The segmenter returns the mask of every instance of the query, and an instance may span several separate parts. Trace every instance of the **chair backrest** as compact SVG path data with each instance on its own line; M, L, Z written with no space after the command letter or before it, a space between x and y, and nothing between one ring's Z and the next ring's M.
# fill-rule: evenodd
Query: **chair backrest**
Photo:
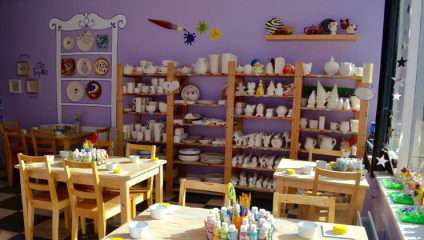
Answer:
M309 156L308 161L312 161L313 154L327 155L332 156L343 157L343 152L341 151L332 150L320 149L311 148L309 151Z
M318 191L320 190L319 187L319 176L321 176L343 180L354 180L355 184L350 203L346 205L349 209L347 219L347 224L352 224L356 207L357 198L358 194L359 186L361 179L361 173L359 172L340 172L329 170L328 170L317 168L315 172L315 176L312 194L313 196L317 196Z
M333 197L330 198L328 197L308 196L291 194L281 194L277 192L274 192L273 203L273 213L274 217L280 217L280 210L281 203L289 203L305 205L309 205L313 206L329 208L328 215L328 223L334 223L335 213L335 198Z
M132 154L130 153L132 149L137 150L142 150L151 151L151 158L155 157L156 150L156 146L154 145L142 145L127 143L126 152L126 157L128 157Z
M227 206L229 203L229 199L227 193L227 186L226 184L222 184L205 182L194 181L183 179L181 179L180 184L179 203L180 204L178 205L185 206L186 194L186 189L203 190L201 191L214 192L223 193L224 195L224 206Z
M91 199L95 199L97 203L97 207L99 216L99 219L104 219L105 213L105 207L104 205L102 191L100 186L100 182L97 169L96 162L78 162L69 160L65 158L63 161L64 170L66 175L66 180L72 211L72 212L76 212L76 208L78 203L76 198ZM72 173L70 168L75 168L92 169L93 179L94 192L87 192L75 189L72 179Z
M35 156L39 156L40 154L38 153L52 153L53 155L57 155L57 151L56 147L55 136L53 130L39 130L31 129L32 140ZM51 148L42 148L38 146L37 139L39 142L41 141L43 145L51 145Z
M6 123L0 124L0 134L2 139L3 147L5 150L5 154L6 160L8 157L8 152L9 154L8 146L7 146L5 137L4 128L14 127L14 129L18 129L18 123L16 122L12 122L10 123Z
M113 156L114 154L114 142L112 141L98 141L92 145L95 147L108 147L108 152L109 156Z
M30 201L33 197L32 190L43 191L49 191L52 203L57 203L58 200L53 175L50 164L46 156L29 156L19 153L18 155L19 163L21 168L21 172L24 182L24 187L26 192L27 200ZM27 169L25 162L30 162L45 163L46 169L46 177L48 184L42 184L30 182L29 179Z
M14 129L4 128L4 133L6 145L6 151L9 151L11 155L9 156L12 156L12 151L18 151L22 152L23 151L25 155L28 155L28 150L25 138L25 135L22 128L18 129ZM13 146L10 144L15 143L15 142L21 144L22 144L22 146L18 145L19 146ZM13 140L14 136L15 137L17 137L22 138L18 141Z
M105 141L109 141L110 131L110 127L106 127L108 128L100 129L96 129L96 134L99 135L99 133L106 133L106 136Z

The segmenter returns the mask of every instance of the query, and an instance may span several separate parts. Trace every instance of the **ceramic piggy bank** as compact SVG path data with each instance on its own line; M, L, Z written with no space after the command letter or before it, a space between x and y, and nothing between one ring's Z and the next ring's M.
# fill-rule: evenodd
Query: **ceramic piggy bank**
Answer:
M348 26L346 30L347 34L352 35L356 33L358 29L358 24L350 24L349 28Z

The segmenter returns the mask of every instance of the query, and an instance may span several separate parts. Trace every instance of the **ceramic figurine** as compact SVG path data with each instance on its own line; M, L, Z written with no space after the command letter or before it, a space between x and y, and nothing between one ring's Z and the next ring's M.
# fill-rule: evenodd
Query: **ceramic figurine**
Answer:
M271 138L273 134L271 133L267 134L269 133L265 133L262 137L263 141L263 146L267 148L267 146L268 148L271 141Z
M336 109L338 106L338 102L339 98L338 93L337 83L336 82L331 92L327 92L327 108L332 109Z
M233 185L238 185L239 180L240 176L236 173L232 173L231 182Z
M357 32L358 28L358 24L350 24L349 28L348 26L346 30L346 31L348 35L353 35Z
M294 65L288 64L283 68L282 72L285 74L294 74L295 72L295 67L293 66Z
M277 83L277 88L275 90L275 95L280 96L282 96L284 94L284 90L282 86L282 83Z
M252 65L248 64L246 64L245 66L244 64L244 68L243 72L246 74L251 74L252 73L252 69L253 69Z
M260 82L256 91L256 95L262 96L266 93L264 93L264 88L262 80L260 80Z
M252 159L252 154L251 154L247 156L246 156L243 161L242 167L248 167L250 163L251 157Z
M284 86L286 90L284 91L284 95L287 96L293 96L294 94L294 85L295 84L291 83L287 85L284 85Z
M266 168L266 163L267 155L263 155L259 157L259 161L261 169L262 168Z
M262 74L263 72L263 65L261 65L258 61L254 66L254 67L253 69L255 74Z
M291 137L290 132L286 131L287 132L284 132L283 136L285 139L285 147L288 148L289 144L290 142L291 144Z
M274 69L273 71L273 66L271 62L268 62L265 68L265 73L268 74L273 74L273 73Z
M249 165L249 167L251 167L256 168L258 163L258 156L254 156L254 158L253 156Z
M325 108L325 106L327 94L325 90L321 84L319 80L317 86L317 96L316 98L317 108Z
M256 116L264 116L264 112L266 108L265 104L261 103L259 103L256 107Z
M266 109L266 115L264 116L269 117L275 116L274 115L274 113L275 109L273 108L270 108Z
M272 182L273 189L276 189L277 185L277 179L273 179L273 184Z
M239 179L240 184L239 185L243 187L247 187L248 185L246 181L247 180L246 177L246 173L244 172L243 171L240 175L240 181Z
M329 29L331 33L329 34L334 35L338 34L337 33L338 22L337 24L337 22L331 22L328 26Z
M271 81L267 89L267 91L266 95L271 96L273 96L276 88L275 87L275 86L273 82L274 81Z
M348 110L350 110L351 109L349 100L347 97L343 105L343 109Z
M239 154L235 155L232 159L232 167L238 166L237 165L238 156L241 154Z
M257 181L259 177L259 173L257 172L255 172L253 176L253 180L256 184L256 180Z
M254 183L253 178L250 174L249 176L248 183L248 187L251 188L255 187L254 186Z
M277 169L279 164L280 164L282 158L280 156L276 161L275 159L274 165L274 169Z
M238 65L236 68L236 73L242 73L244 69L242 65Z
M248 145L248 143L250 136L248 135L244 135L243 138L243 144L241 145L246 146Z
M343 20L342 18L340 21L340 25L341 29L345 30L351 25L349 21L349 19Z
M353 67L354 67L353 63L343 62L341 62L340 69L339 68L340 75L345 76L351 76L351 75L353 72Z
M265 29L267 33L267 35L271 35L275 33L277 29L278 30L284 30L284 25L282 21L280 19L276 18L272 18L268 20L265 25Z
M256 184L256 188L262 188L263 179L262 175L257 181Z
M238 146L242 145L243 139L243 132L242 134L241 130L238 130L234 132L233 135L234 140L237 146L238 144Z
M247 89L248 94L253 95L254 95L255 91L256 83L254 82L248 82L248 87L247 85L248 91Z
M286 117L288 118L292 117L293 111L293 109L289 109L288 113Z
M337 107L339 109L343 109L343 100L341 97L338 102Z
M264 133L263 132L259 132L261 133L256 134L255 138L255 142L254 146L257 147L262 147L262 137Z
M309 64L303 63L303 74L305 75L310 74L312 66L312 63L307 63Z
M335 63L333 56L331 59L331 60L324 65L324 71L325 71L327 75L336 75L338 73L339 69L339 65L336 61Z
M273 148L281 148L283 144L283 140L280 133L276 134L272 139L271 144Z
M268 177L266 177L263 182L263 187L266 188L268 184L268 183L271 179Z
M242 166L244 158L245 158L247 154L246 153L242 153L244 154L239 155L237 161L238 165L237 163L238 166Z
M309 35L312 34L317 34L318 28L314 25L313 25L309 27L305 27L304 29L304 33Z
M266 188L271 189L272 189L272 185L273 179L272 179L268 182L268 186L267 184Z
M244 112L242 107L236 107L235 110L235 114L238 115L243 115L243 111Z
M252 116L254 111L255 111L256 105L251 105L247 104L245 108L245 115L250 116Z
M294 27L293 26L287 27L289 26L284 26L284 31L285 35L292 35L292 32Z
M238 85L237 89L236 94L246 94L246 90L245 92L246 87L243 82L239 82Z
M275 59L275 63L274 72L276 74L281 74L283 69L285 65L285 59L280 56Z
M315 102L316 98L315 94L315 90L313 90L309 97L308 102L307 108L315 108Z
M285 117L285 116L287 112L287 107L285 106L278 106L276 110L276 112L279 118L280 117Z
M267 165L267 169L273 169L274 161L274 157L275 159L276 155L272 156L269 156L266 163Z
M249 134L249 140L248 145L249 147L253 147L255 143L255 138L257 133L251 133L253 134Z

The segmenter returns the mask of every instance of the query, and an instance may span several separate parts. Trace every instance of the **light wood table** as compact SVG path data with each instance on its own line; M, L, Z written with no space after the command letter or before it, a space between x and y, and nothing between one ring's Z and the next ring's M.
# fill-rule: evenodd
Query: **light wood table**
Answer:
M167 162L164 160L160 160L156 163L144 163L142 159L137 163L131 163L129 158L121 157L110 157L108 161L111 162L117 162L118 164L117 168L120 168L124 174L120 175L110 175L111 171L107 170L105 165L98 166L98 171L101 187L120 189L121 209L121 225L129 221L131 216L130 205L129 188L134 185L143 181L155 175L155 198L156 202L163 202L163 165ZM73 180L74 184L85 184L92 185L93 179L91 169L70 168L73 175ZM55 161L51 165L54 181L66 182L66 177L63 166L62 158L55 157ZM28 174L29 178L45 179L45 163L40 163L31 166L27 166ZM26 196L23 185L23 181L21 177L21 188L24 219L25 223L27 222L27 213ZM19 164L14 167L20 170L20 165ZM26 223L24 228L27 230Z
M176 239L180 240L185 239L207 239L207 235L204 220L207 216L210 210L206 209L185 207L181 207L175 211L175 212L163 219L159 220L152 219L149 212L146 210L130 221L143 221L148 223L148 235L145 239L153 240L154 239ZM297 223L301 221L296 219L275 218L274 223L278 230L274 235L274 239L298 240L303 239L298 236L298 228ZM128 223L126 223L104 238L106 240L115 237L120 237L124 239L132 239L129 234ZM360 226L349 226L352 227L358 240L368 240L365 228ZM321 222L314 222L319 225L318 231L315 239L336 239L323 237L321 225L328 224Z
M309 189L312 189L314 181L315 176L311 174L312 175L304 175L302 174L296 177L284 175L281 175L281 173L285 173L287 169L293 169L297 172L301 171L301 166L316 166L316 162L302 161L300 160L282 159L278 167L273 176L277 181L276 191L280 193L287 194L287 190L289 187ZM354 180L343 180L331 178L320 176L320 181L319 186L320 190L325 191L338 193L351 194L353 193L355 182ZM358 193L356 207L356 211L358 211L362 214L363 207L365 194L366 189L369 189L369 185L366 179L362 179L360 183ZM285 212L285 204L282 204L281 208L281 212ZM357 215L355 214L354 222L356 222Z
M63 138L59 137L55 137L56 145L60 146L64 146L64 150L71 150L70 146L74 144L82 143L87 139L91 140L91 134L92 136L93 132L66 132L62 134L66 135ZM41 139L37 139L38 144L45 144L50 145L51 141L46 139L44 142L42 138L48 138L47 136L39 135ZM32 136L30 130L25 134L25 139L27 143L31 143L32 145ZM15 137L14 139L13 135L9 138L15 142L21 142L21 140L20 136Z

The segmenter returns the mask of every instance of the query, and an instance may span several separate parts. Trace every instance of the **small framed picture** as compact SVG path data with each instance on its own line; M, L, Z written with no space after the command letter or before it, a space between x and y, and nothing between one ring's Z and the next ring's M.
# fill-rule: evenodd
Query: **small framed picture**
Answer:
M19 93L23 92L21 90L21 80L17 79L10 79L9 82L9 92L12 93Z
M17 75L20 76L29 76L29 62L17 62Z
M26 81L27 93L30 94L38 94L39 92L38 79L27 79Z
M0 109L3 109L3 99L4 98L0 97Z

